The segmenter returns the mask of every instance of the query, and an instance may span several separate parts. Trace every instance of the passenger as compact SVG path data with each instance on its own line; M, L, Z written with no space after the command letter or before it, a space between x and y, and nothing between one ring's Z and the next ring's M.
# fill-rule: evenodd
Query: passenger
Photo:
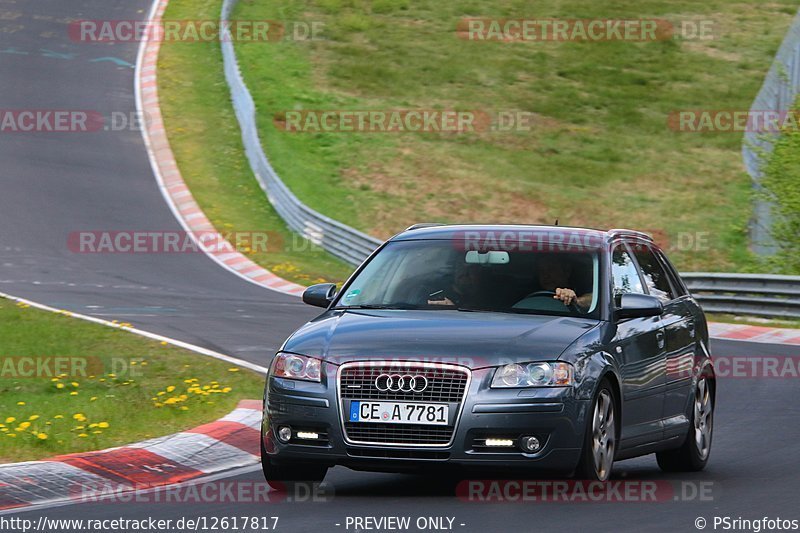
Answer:
M469 308L470 307L480 307L481 301L485 298L484 289L486 274L481 266L458 261L454 269L453 282L448 286L428 294L427 303L431 305L437 305Z

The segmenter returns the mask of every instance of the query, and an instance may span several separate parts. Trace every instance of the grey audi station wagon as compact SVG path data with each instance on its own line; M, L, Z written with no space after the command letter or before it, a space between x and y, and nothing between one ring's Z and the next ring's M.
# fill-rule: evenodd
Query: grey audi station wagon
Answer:
M707 464L711 447L716 384L704 314L661 249L644 233L620 229L605 231L554 226L420 224L393 237L378 248L338 291L333 283L308 287L302 300L326 310L289 337L271 363L265 390L261 446L264 475L271 484L304 480L321 482L330 466L341 465L357 470L395 472L430 472L436 467L471 467L522 474L542 469L599 481L609 479L614 461L655 453L660 467L667 471L697 471Z

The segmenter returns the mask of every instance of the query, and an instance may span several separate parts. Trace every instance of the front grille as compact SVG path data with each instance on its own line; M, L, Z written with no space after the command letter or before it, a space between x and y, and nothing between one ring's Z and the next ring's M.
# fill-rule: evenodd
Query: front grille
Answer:
M469 370L460 367L436 364L411 364L403 366L365 363L353 363L340 368L339 379L340 408L343 413L347 412L347 400L375 400L384 401L449 403L456 411L451 418L452 425L440 426L417 424L393 424L343 421L344 432L349 441L361 443L418 446L445 446L451 441L469 382ZM427 379L428 387L422 392L402 392L380 391L374 383L380 374L422 376Z
M352 441L405 444L447 444L451 438L453 430L453 426L438 426L402 424L368 423L370 422L357 423L345 422L345 430Z
M340 377L341 399L431 402L456 403L462 401L468 379L467 371L451 367L442 367L438 365L431 367L364 366L362 363L355 366L343 368ZM428 381L428 386L426 390L420 393L382 392L375 387L375 379L382 374L399 375L423 375Z

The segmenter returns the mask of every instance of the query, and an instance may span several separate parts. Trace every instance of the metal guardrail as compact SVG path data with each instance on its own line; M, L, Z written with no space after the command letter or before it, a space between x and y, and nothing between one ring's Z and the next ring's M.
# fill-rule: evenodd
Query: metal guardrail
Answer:
M680 274L692 294L698 301L706 312L710 312L760 316L779 318L800 318L800 276L791 276L754 274L703 273L692 272Z
M242 131L242 138L250 165L260 185L270 202L289 227L310 241L326 250L333 255L352 265L359 265L382 241L319 213L301 202L288 188L277 175L271 166L263 150L257 129L255 104L240 72L230 32L226 29L226 36L221 43L225 75L231 94L234 109ZM238 0L224 0L220 18L224 21L228 19Z
M789 110L794 103L800 89L800 12L797 13L785 37L766 76L762 86L750 109L753 112L776 111L784 112ZM748 130L744 135L742 154L745 167L752 179L755 190L761 190L763 156L771 152L773 143L778 136L778 133L768 133ZM750 227L750 235L753 249L757 254L767 255L775 253L777 247L771 235L772 211L770 204L764 200L757 199L754 206L754 214Z

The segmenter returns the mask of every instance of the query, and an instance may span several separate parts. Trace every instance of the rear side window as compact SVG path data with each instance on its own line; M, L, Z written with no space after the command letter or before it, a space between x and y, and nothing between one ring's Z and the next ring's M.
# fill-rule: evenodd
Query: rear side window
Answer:
M612 255L612 265L611 269L613 284L613 294L616 299L623 294L634 293L642 294L645 292L635 265L626 249L622 246L617 246Z
M634 254L639 265L649 293L664 302L669 301L675 298L666 270L650 248L649 246L635 246Z

